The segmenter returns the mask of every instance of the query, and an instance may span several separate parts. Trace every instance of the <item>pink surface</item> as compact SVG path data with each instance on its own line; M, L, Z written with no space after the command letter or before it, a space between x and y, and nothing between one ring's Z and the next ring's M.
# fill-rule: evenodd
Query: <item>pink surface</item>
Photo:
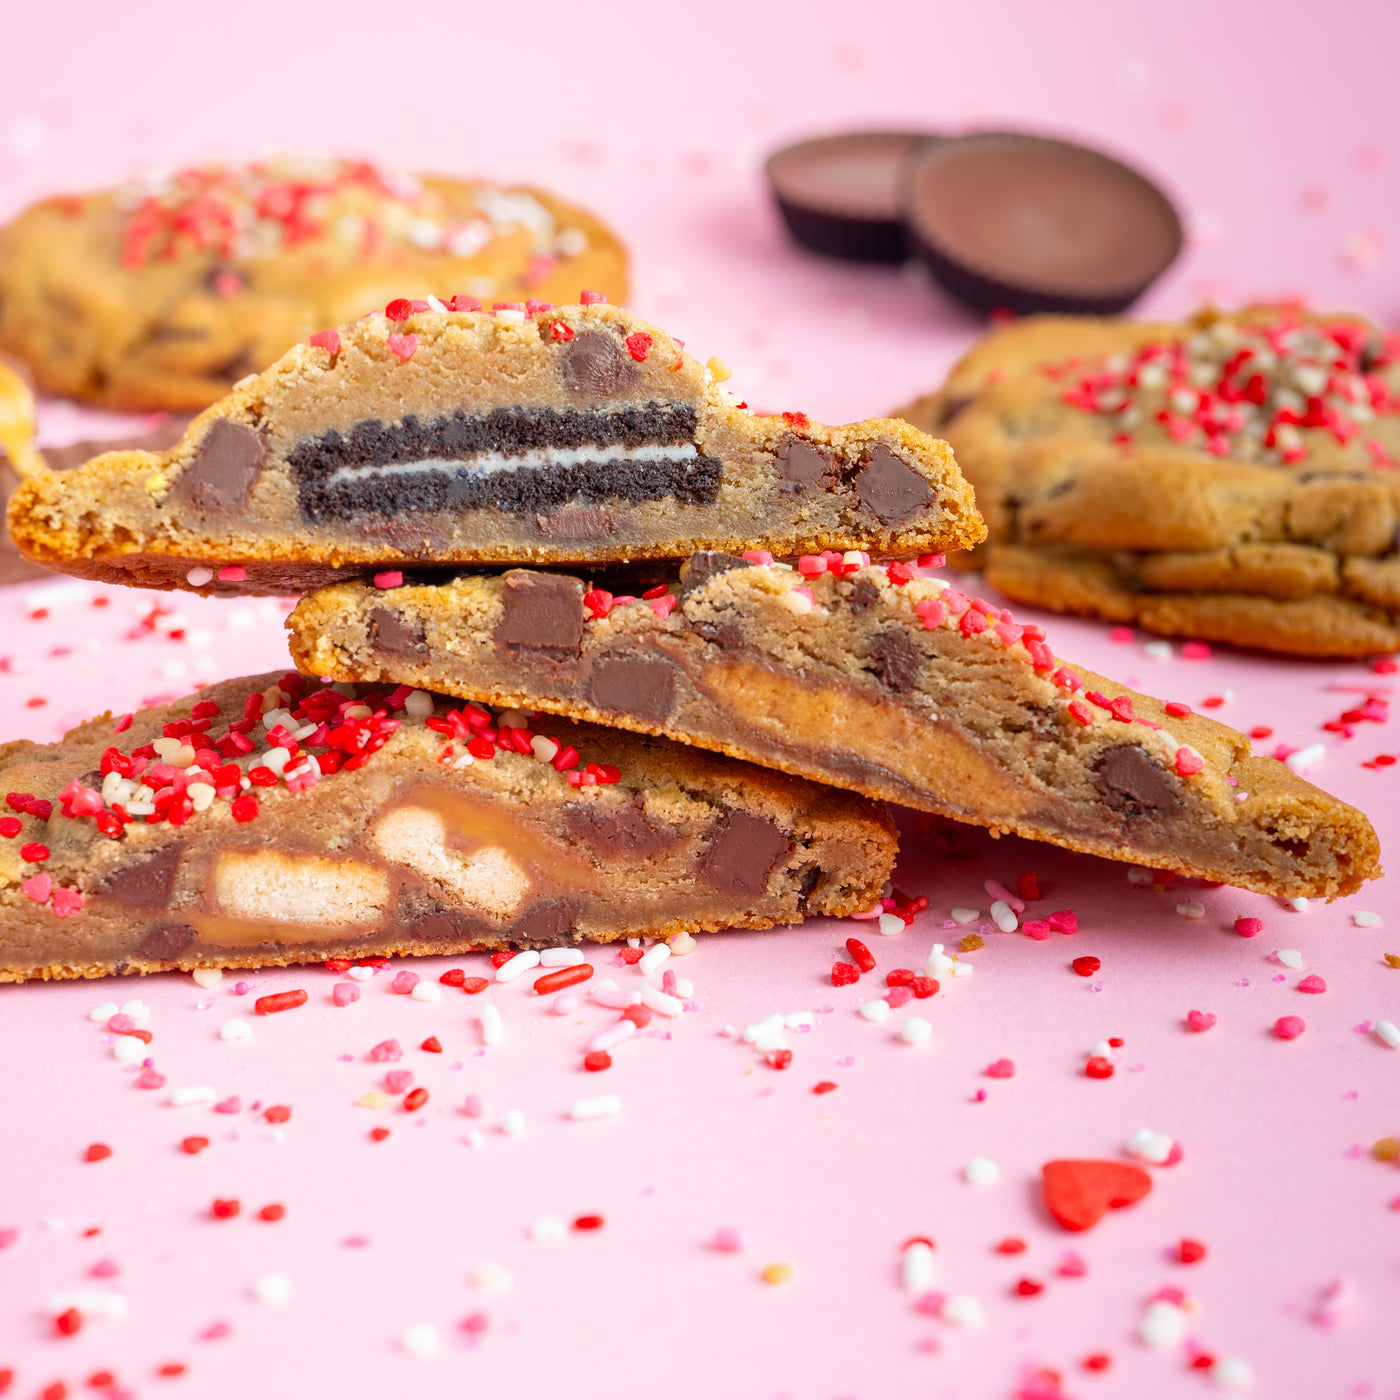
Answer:
M1400 910L1386 884L1304 914L1238 891L1130 884L1122 866L970 833L968 866L909 826L900 885L932 903L907 933L885 940L853 924L707 938L675 971L694 980L696 1010L621 1047L609 1072L582 1073L582 1045L613 1013L553 1017L522 981L487 992L506 1020L502 1045L481 1047L474 1000L448 988L437 1005L394 995L383 973L342 1011L321 968L233 978L206 993L185 979L1 989L0 1362L25 1400L107 1368L133 1394L663 1394L811 1398L1050 1396L1035 1369L1053 1367L1072 1396L1194 1396L1214 1389L1186 1344L1155 1351L1136 1339L1145 1304L1165 1286L1200 1301L1187 1338L1211 1355L1245 1358L1263 1396L1400 1396L1395 1329L1400 1172L1369 1157L1369 1144L1396 1131L1399 1058L1363 1026L1400 1017L1400 974L1383 963ZM821 9L615 7L608 22L571 6L465 12L424 3L385 18L246 4L235 13L153 5L120 20L51 8L28 16L0 90L0 207L207 155L296 146L339 149L415 166L534 179L586 200L615 221L636 251L636 308L730 363L752 403L840 419L880 412L933 384L976 326L916 278L827 264L785 246L754 172L762 151L787 137L849 124L1020 122L1109 142L1161 175L1184 203L1196 240L1145 308L1181 312L1207 291L1231 298L1299 292L1396 322L1400 305L1390 93L1397 23L1390 7L1176 6L1170 13L1095 5ZM49 739L71 720L284 661L280 604L139 595L56 581L0 591L0 703L5 735ZM1319 726L1393 680L1366 669L1224 655L1163 661L1091 624L1049 619L1056 648L1133 685L1277 731L1259 746L1327 744L1314 778L1369 812L1391 850L1400 770L1360 764L1400 746L1392 726L1360 723L1350 738ZM982 881L1038 872L1047 897L1031 913L1074 907L1081 932L1044 941L989 931L972 978L875 1026L854 1014L894 966L919 967L952 906L989 907ZM1076 1237L1049 1222L1034 1189L1041 1163L1059 1155L1114 1158L1144 1125L1182 1144L1148 1199ZM936 1239L934 1290L980 1298L987 1325L966 1333L924 1311L899 1282L900 1245L914 1235ZM88 1010L138 996L163 1087L142 1091ZM385 1072L367 1052L392 1035L431 1101L418 1114L354 1106ZM723 1030L800 1009L816 1013L781 1072ZM49 1317L55 1295L96 1289L125 1296L128 1316L57 1339ZM851 933L869 941L881 967L855 988L832 989L827 972ZM50 442L91 433L98 419L52 404L43 421ZM301 985L311 1003L276 1018L252 1016L253 996ZM533 1222L597 1213L603 1228L537 1243ZM1112 1079L1086 1078L1085 1057L1107 1036L1124 1038ZM171 1106L173 1090L206 1084L241 1110ZM412 1360L400 1338L421 1322L439 1329L438 1358ZM575 1099L619 1095L618 1118L568 1122ZM1323 1288L1349 1279L1337 1327L1314 1320ZM280 1308L251 1299L250 1285L274 1272L292 1283ZM916 1048L894 1036L909 1011L927 1015L934 1037ZM999 1164L999 1184L974 1188L960 1174L974 1155ZM1167 1256L1183 1235L1205 1242L1207 1259L1188 1268ZM509 1271L508 1292L473 1286L484 1264ZM1268 1030L1285 1013L1308 1023L1291 1043ZM589 955L623 986L638 976L597 950ZM797 1271L781 1288L758 1276L779 1259ZM253 1104L291 1106L290 1122L271 1126ZM234 1016L253 1026L250 1041L218 1038ZM209 1218L215 1197L241 1201L236 1219ZM1264 920L1257 939L1232 931L1239 913ZM708 1247L719 1230L740 1232L738 1253ZM1090 953L1104 965L1088 980L1067 965ZM1219 1017L1203 1034L1185 1027L1192 1008ZM1060 1276L1066 1250L1083 1258L1085 1277ZM1300 950L1299 970L1269 960L1277 949ZM212 1141L197 1157L178 1150L191 1133ZM526 1117L522 1135L500 1131L511 1109Z

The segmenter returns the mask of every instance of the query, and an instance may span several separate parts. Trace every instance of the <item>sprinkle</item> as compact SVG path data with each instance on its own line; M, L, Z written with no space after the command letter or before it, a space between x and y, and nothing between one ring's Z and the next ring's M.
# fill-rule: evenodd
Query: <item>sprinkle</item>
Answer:
M186 576L186 581L193 587L203 587L212 581L214 577L213 571L203 567L196 567L189 570Z
M1316 743L1290 754L1284 761L1286 766L1295 772L1300 773L1307 771L1316 766L1326 755L1326 747L1320 743Z
M376 589L383 590L395 589L403 585L403 573L398 570L387 570L374 574L373 583Z
M386 343L389 350L402 362L407 362L414 354L418 345L418 339L416 335L411 333L407 334L392 333L387 336Z
M635 1035L637 1031L636 1023L628 1019L621 1019L615 1023L594 1034L587 1043L586 1049L591 1054L601 1054L612 1050Z
M1324 979L1314 974L1301 979L1297 985L1296 990L1308 994L1320 994L1326 992L1326 984Z
M907 926L903 918L898 914L886 912L882 912L877 921L877 929L880 934L886 936L892 936L903 932Z
M254 1003L254 1012L259 1015L270 1015L299 1007L305 1004L309 998L303 989L295 989L258 998Z
M1192 1031L1200 1033L1210 1030L1217 1022L1217 1017L1215 1013L1207 1012L1193 1009L1187 1012L1186 1023Z
M230 1042L250 1039L252 1035L252 1027L245 1021L236 1018L225 1022L220 1029L219 1036L221 1040Z
M1174 762L1175 770L1179 776L1186 777L1193 775L1201 770L1204 766L1204 759L1196 750L1189 746L1182 745L1176 751Z
M1008 1079L1014 1077L1015 1073L1014 1062L1006 1057L995 1061L988 1065L984 1072L987 1077L999 1079Z
M984 1309L978 1300L972 1295L963 1294L950 1296L944 1300L938 1310L938 1316L944 1321L954 1326L970 1330L979 1328L984 1324L985 1316Z
M512 981L540 964L540 952L527 949L513 956L496 970L496 981L503 983Z
M438 1329L431 1323L424 1322L411 1325L400 1332L399 1345L408 1354L418 1359L430 1359L437 1356L441 1348L441 1339Z
M324 350L333 357L339 353L341 346L341 341L338 331L334 329L326 329L313 334L307 339L310 345Z
M93 1143L88 1146L84 1154L84 1161L91 1163L99 1162L112 1156L112 1149L104 1143Z
M1354 926L1362 928L1374 927L1380 924L1382 918L1378 914L1367 911L1357 911L1352 914Z
M855 965L860 972L870 972L876 968L876 960L866 945L859 940L852 938L846 940L845 946Z
M1290 1015L1278 1018L1273 1027L1276 1037L1285 1040L1292 1040L1302 1035L1305 1029L1305 1023L1300 1017Z
M645 332L636 332L626 337L624 342L633 360L639 362L645 362L654 344L653 337Z
M1174 1303L1159 1298L1149 1302L1139 1325L1138 1336L1146 1344L1156 1349L1163 1349L1178 1346L1184 1339L1188 1322L1188 1314Z
M1093 955L1075 958L1070 965L1074 972L1080 976L1086 978L1094 976L1101 968L1101 960Z
M891 1010L889 1002L883 999L877 999L862 1003L858 1009L858 1013L862 1018L875 1023L880 1023L887 1019Z
M499 1044L503 1037L503 1022L498 1010L491 1002L482 1006L479 1017L481 1036L484 1045L489 1046Z
M658 970L671 955L671 948L666 943L656 943L645 952L637 964L638 971L644 975L649 975Z
M1114 1064L1106 1056L1095 1054L1087 1058L1084 1071L1087 1077L1098 1079L1107 1079L1113 1077L1115 1070Z
M1178 915L1188 919L1199 919L1205 916L1205 905L1200 901L1187 901L1176 904L1175 911Z
M926 1239L910 1240L904 1247L901 1256L901 1282L906 1291L922 1295L932 1286L935 1271L934 1248Z
M963 1167L963 1178L969 1184L980 1187L994 1185L1000 1180L1001 1172L997 1164L991 1159L979 1156L971 1158Z
M1303 958L1301 952L1296 949L1284 949L1276 951L1274 958L1279 964L1292 970L1300 970L1303 965Z
M903 1023L899 1031L899 1038L907 1044L920 1044L927 1040L931 1037L933 1030L932 1024L922 1017L909 1017Z
M620 1098L615 1095L605 1095L599 1097L578 1099L573 1105L570 1111L570 1118L576 1121L589 1121L620 1115L622 1106Z
M255 1300L270 1306L279 1306L287 1302L291 1294L291 1280L285 1273L274 1272L263 1275L256 1279L250 1290Z
M1000 930L1007 933L1016 931L1018 927L1018 920L1015 913L1003 900L997 899L991 905L989 911L993 921Z
M1384 1044L1390 1048L1395 1049L1400 1048L1400 1028L1388 1020L1377 1020L1373 1025L1372 1030L1376 1037Z
M1234 922L1235 931L1242 937L1251 938L1257 936L1263 929L1262 920L1250 917L1240 916Z
M193 970L191 976L196 985L206 990L211 989L219 984L224 976L223 969L215 967L198 967Z
M981 911L977 909L964 907L956 907L950 910L950 916L957 925L964 926L978 922L981 917Z

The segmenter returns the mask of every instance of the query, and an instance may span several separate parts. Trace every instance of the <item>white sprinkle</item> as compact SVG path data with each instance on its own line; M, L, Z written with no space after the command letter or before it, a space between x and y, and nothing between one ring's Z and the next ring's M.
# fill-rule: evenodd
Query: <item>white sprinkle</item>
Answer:
M139 999L135 999L125 1002L120 1008L121 1014L128 1016L133 1020L138 1022L148 1019L151 1013L149 1007Z
M1127 870L1127 880L1133 884L1148 884L1152 883L1154 876L1150 869L1135 867Z
M84 1321L101 1320L119 1321L125 1318L128 1308L128 1299L124 1294L102 1290L79 1289L50 1295L46 1305L51 1316L56 1317L73 1308L80 1313Z
M535 1220L530 1227L530 1236L536 1243L556 1243L562 1241L566 1234L565 1222L559 1217L552 1215L544 1215Z
M405 709L408 714L421 718L434 714L434 698L430 693L420 690L414 690L405 699Z
M1200 901L1186 901L1176 904L1175 909L1177 914L1188 919L1198 919L1204 917L1205 911L1204 904Z
M1100 1040L1094 1044L1090 1052L1090 1056L1102 1058L1111 1058L1113 1048L1107 1040Z
M146 1054L146 1048L139 1038L126 1035L119 1035L112 1046L112 1052L114 1059L121 1063L132 1063L143 1059Z
M480 1148L485 1142L485 1137L483 1132L478 1128L474 1127L469 1130L465 1139L463 1140L465 1144L473 1148Z
M915 1240L904 1248L901 1261L901 1281L904 1288L920 1296L931 1288L934 1277L934 1252L931 1246L922 1240Z
M475 1270L472 1280L474 1287L480 1292L507 1292L513 1285L513 1277L507 1269L494 1263L484 1263Z
M186 576L187 582L193 587L201 587L211 582L215 576L212 571L203 567L196 567L189 570Z
M1381 918L1379 914L1367 911L1357 911L1352 914L1354 926L1364 928L1374 927L1380 924Z
M172 1092L170 1102L174 1107L185 1107L198 1106L214 1102L217 1096L214 1086L202 1085L204 1086L189 1086L176 1089Z
M866 1020L877 1024L887 1020L891 1010L888 1002L882 999L876 999L862 1003L858 1009L858 1014Z
M424 1322L411 1325L403 1330L399 1338L399 1344L406 1353L418 1359L431 1359L438 1355L441 1345L441 1339L437 1328L431 1323Z
M786 609L795 615L801 616L811 613L814 607L814 602L804 589L794 588L782 595L781 602Z
M1218 1358L1210 1372L1211 1378L1220 1388L1235 1390L1252 1388L1255 1379L1252 1367L1243 1358L1231 1356Z
M255 1280L251 1287L252 1296L258 1301L270 1306L279 1306L288 1301L291 1293L291 1282L287 1273L273 1272L261 1276Z
M675 984L676 988L676 994L683 999L688 999L693 996L694 988L692 981L688 978L682 977L678 977Z
M1307 771L1314 767L1326 757L1326 746L1320 743L1314 743L1290 755L1285 761L1285 765L1295 772L1300 773Z
M1299 950L1290 948L1277 951L1274 955L1275 960L1283 966L1293 970L1300 970L1304 964L1303 956Z
M985 1319L984 1310L978 1299L972 1295L964 1294L952 1296L944 1300L939 1310L940 1318L951 1325L968 1329L981 1328Z
M531 741L531 749L535 756L543 762L552 762L559 752L561 747L557 741L547 736L541 735L535 735Z
M1148 1304L1139 1325L1138 1334L1140 1339L1149 1346L1160 1349L1177 1346L1184 1338L1188 1322L1188 1315L1182 1308L1163 1299L1157 1299Z
M539 951L527 949L515 955L497 969L495 979L498 983L508 983L526 972L540 965L541 957Z
M956 924L966 926L978 922L982 916L979 909L964 907L956 907L950 910L950 915Z
M645 983L641 988L640 999L643 1005L663 1016L674 1018L680 1016L684 1009L683 1001Z
M932 1034L933 1028L931 1023L922 1017L908 1017L903 1023L898 1033L901 1040L908 1044L918 1044L928 1040Z
M201 813L207 810L211 806L216 795L215 787L207 783L191 783L186 787L185 792L191 803L194 812Z
M1293 908L1295 912L1306 912L1309 906L1309 902L1307 897L1295 897L1284 901Z
M501 1130L506 1136L518 1137L524 1135L526 1128L526 1119L522 1110L512 1108L505 1113L501 1126Z
M561 1016L569 1015L575 1012L581 1004L578 996L570 992L561 992L552 999L551 1006L551 1013Z
M1125 1149L1128 1154L1159 1166L1166 1162L1175 1146L1174 1139L1145 1127L1140 1129L1128 1140Z
M192 971L192 979L196 985L206 990L211 989L220 983L224 975L223 969L215 967L200 967Z
M376 969L369 966L354 965L347 970L347 975L356 981L367 982L375 976Z
M1174 653L1170 643L1159 640L1145 643L1142 648L1143 654L1155 661L1162 662L1170 661Z
M671 949L667 943L657 943L647 950L637 964L638 971L644 975L650 975L660 968L662 964L671 957Z
M411 998L423 1002L439 1002L442 994L440 985L435 981L420 980L413 988L410 994Z
M783 1019L784 1027L789 1030L812 1029L815 1024L814 1012L806 1011L787 1014Z
M494 315L497 321L510 324L523 324L525 317L525 311L506 308L495 311Z
M783 1013L774 1013L762 1021L754 1023L746 1027L743 1033L743 1038L746 1042L757 1045L761 1049L766 1047L759 1044L760 1040L768 1039L775 1035L780 1035L783 1028Z
M443 314L447 312L446 306L437 298L430 294L425 298L429 307L432 311Z
M1003 932L1015 932L1019 926L1015 912L1002 900L998 899L990 905L990 914L995 924Z
M119 1012L118 1004L114 1001L107 1001L96 1006L88 1014L89 1021L96 1023L104 1023Z
M975 1186L988 1186L996 1184L1000 1178L1000 1169L994 1161L985 1157L974 1157L965 1164L963 1171L964 1180Z
M627 1019L622 1019L594 1034L587 1043L587 1050L591 1052L608 1051L618 1046L636 1034L637 1028L634 1021Z
M480 1023L481 1037L484 1045L490 1046L499 1044L503 1037L503 1028L502 1019L498 1010L493 1004L488 1003L481 1008L479 1017Z
M1374 1023L1373 1028L1374 1033L1381 1042L1390 1048L1395 1049L1400 1048L1400 1028L1388 1020L1379 1020Z
M885 936L892 936L904 932L907 926L903 918L896 914L889 912L882 912L879 916L877 923L878 932Z
M540 951L540 966L547 968L556 968L581 964L585 959L581 949L573 947L551 947Z
M581 1099L575 1102L570 1111L570 1117L576 1121L586 1121L615 1116L620 1113L622 1107L620 1098L615 1095L606 1095L598 1097Z
M642 983L626 990L621 990L613 986L594 985L590 991L590 997L595 1003L608 1009L621 1010L640 1002L642 994Z
M235 1018L225 1022L220 1029L219 1036L222 1041L234 1041L247 1040L252 1037L252 1029L248 1022Z

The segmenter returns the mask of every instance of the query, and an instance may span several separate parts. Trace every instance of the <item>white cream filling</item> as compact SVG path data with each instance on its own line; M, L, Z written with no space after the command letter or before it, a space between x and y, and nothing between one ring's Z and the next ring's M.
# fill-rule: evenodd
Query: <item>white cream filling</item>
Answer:
M477 476L529 468L579 467L616 462L683 462L695 459L698 454L694 443L664 445L654 444L632 448L589 445L577 448L537 448L514 454L492 451L460 459L424 459L419 461L381 465L371 464L341 467L325 480L329 484L359 480L369 476L402 475L465 470Z

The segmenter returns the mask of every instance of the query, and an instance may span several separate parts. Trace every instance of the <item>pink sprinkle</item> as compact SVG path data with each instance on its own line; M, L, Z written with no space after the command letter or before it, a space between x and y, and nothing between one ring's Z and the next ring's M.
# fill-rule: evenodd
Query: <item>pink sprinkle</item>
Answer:
M1319 994L1326 991L1326 984L1323 978L1314 974L1301 979L1297 986L1298 991L1310 994Z
M369 1053L369 1057L372 1061L381 1062L389 1062L401 1060L403 1054L401 1045L396 1039L390 1038L374 1046Z
M899 985L890 988L885 995L885 999L892 1008L898 1008L904 1005L913 998L913 991L906 985Z
M53 887L53 880L51 875L45 872L21 882L20 889L31 900L39 904L44 904L49 900Z
M209 1326L201 1333L201 1337L206 1340L221 1340L231 1335L231 1328L226 1322L216 1321Z
M1018 914L1024 912L1025 902L1009 891L999 882L993 879L985 881L984 888L986 893L994 899L1000 899Z
M94 1262L89 1271L91 1277L104 1278L117 1276L120 1272L120 1268L116 1261L111 1259L101 1259Z
M1181 651L1182 656L1187 659L1208 659L1212 653L1209 644L1197 641L1189 641L1183 644Z
M1187 1013L1187 1023L1191 1030L1198 1033L1208 1031L1217 1023L1217 1014L1193 1009Z
M995 1061L986 1067L985 1073L988 1077L1000 1079L1008 1079L1014 1077L1015 1071L1014 1063L1009 1059L1003 1058Z
M1067 1278L1076 1278L1083 1277L1088 1273L1087 1264L1080 1255L1073 1251L1066 1251L1062 1256L1061 1261L1056 1271L1059 1276Z
M341 343L338 331L334 329L328 329L316 333L310 336L308 342L311 346L324 349L333 357L339 353Z
M408 970L401 970L395 976L392 983L392 991L398 994L406 995L411 993L420 980L418 974Z
M478 1093L471 1093L466 1096L463 1107L466 1114L474 1118L483 1116L485 1112L485 1103L483 1097Z
M218 571L219 580L225 582L242 582L247 580L247 572L244 566L225 566Z
M389 570L378 573L373 576L373 583L376 588L382 590L394 589L403 585L403 573L398 570Z
M241 1111L241 1099L237 1096L230 1096L220 1101L214 1105L214 1111L223 1114L234 1114Z
M77 890L60 887L56 887L53 892L52 901L52 907L55 914L59 917L65 917L75 913L82 909L84 902L84 896Z
M360 999L360 988L354 983L343 982L334 984L332 995L334 1004L339 1007L345 1007L354 1003Z
M744 1247L743 1237L737 1229L723 1227L716 1230L711 1240L710 1247L716 1251L732 1253L740 1252Z
M761 566L771 565L774 561L774 555L768 550L750 550L743 553L741 557L756 565Z
M1066 909L1051 913L1048 917L1049 926L1056 932L1067 935L1077 934L1078 927L1077 914L1073 909Z
M1177 749L1175 756L1175 770L1179 776L1190 776L1200 771L1204 766L1204 759L1192 749L1183 745Z
M1180 1307L1187 1303L1187 1294L1182 1290L1173 1286L1163 1286L1153 1296L1154 1300L1164 1301Z
M662 596L648 600L650 608L661 621L666 619L675 606L678 600L676 596L668 593Z
M915 605L914 611L921 619L926 630L934 630L940 626L945 616L945 607L943 602L936 600L923 600Z
M1134 639L1133 629L1125 626L1119 626L1111 629L1109 633L1109 639L1116 643L1131 643Z
M152 1068L145 1068L135 1082L138 1088L151 1090L158 1089L164 1086L167 1078Z
M414 1077L412 1072L408 1070L393 1070L386 1072L384 1078L385 1086L388 1092L396 1095L404 1092L411 1086Z
M662 980L662 991L668 995L676 996L677 980L674 970L670 969L666 969L663 973Z
M1051 925L1048 920L1040 919L1026 919L1021 925L1021 932L1035 941L1044 941L1049 938L1051 931Z
M1241 916L1236 919L1234 924L1235 930L1241 937L1252 938L1258 935L1263 929L1262 919Z
M987 1097L987 1091L983 1088L979 1087L974 1094L972 1101L976 1103L986 1102Z
M106 1028L115 1034L126 1034L135 1028L137 1022L130 1016L122 1013L118 1013L107 1019Z
M130 729L134 719L133 713L127 713L118 720L113 728L113 733L118 734L123 733Z
M607 294L587 289L580 291L580 304L586 306L598 304L606 304L608 300Z
M1300 1036L1305 1031L1305 1023L1300 1017L1289 1015L1278 1018L1274 1025L1274 1032L1280 1039L1291 1040Z
M406 362L411 359L418 346L418 337L412 333L405 334L391 333L387 338L386 342L389 349L401 362Z

